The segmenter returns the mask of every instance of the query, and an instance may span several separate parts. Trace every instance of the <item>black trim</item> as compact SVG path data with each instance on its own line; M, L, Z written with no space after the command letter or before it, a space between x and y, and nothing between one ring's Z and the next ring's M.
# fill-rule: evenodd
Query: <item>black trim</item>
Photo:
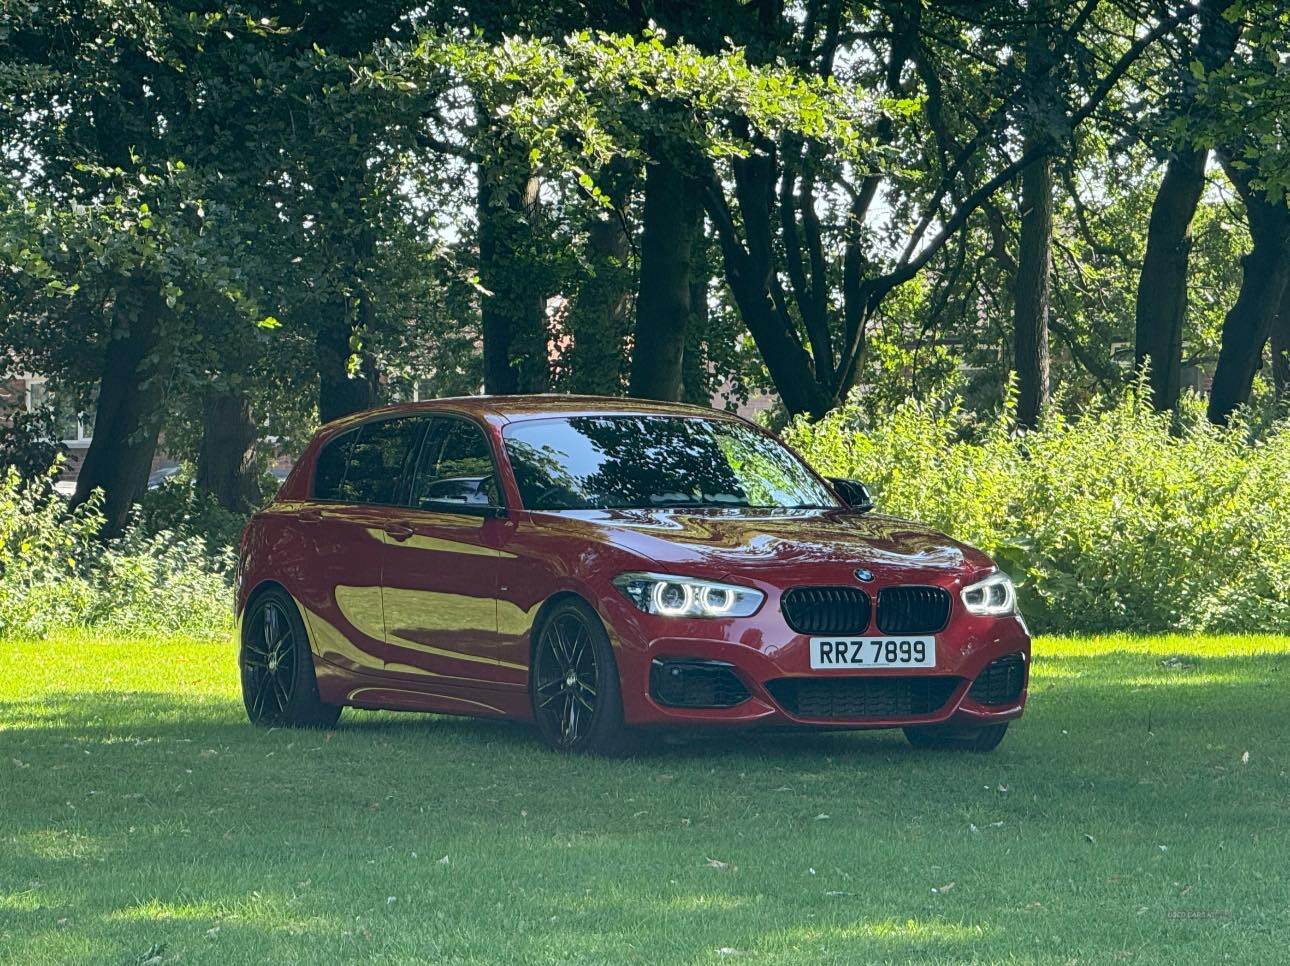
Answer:
M766 683L767 689L781 707L796 717L829 720L895 720L930 716L941 710L961 684L962 678L947 676L868 676L801 678L779 678Z
M780 607L785 620L794 631L805 634L863 634L868 628L872 609L870 596L863 589L847 586L792 587L781 596Z
M1024 656L1020 651L996 659L984 668L974 681L969 691L970 698L984 705L991 706L1015 704L1026 684L1026 664Z
M943 630L948 623L952 609L952 596L944 588L932 586L910 585L883 588L878 594L876 623L882 633L890 635L933 634Z
M722 708L735 706L747 700L751 695L732 665L726 662L700 659L655 659L651 662L650 679L650 695L658 704L671 707L704 708Z

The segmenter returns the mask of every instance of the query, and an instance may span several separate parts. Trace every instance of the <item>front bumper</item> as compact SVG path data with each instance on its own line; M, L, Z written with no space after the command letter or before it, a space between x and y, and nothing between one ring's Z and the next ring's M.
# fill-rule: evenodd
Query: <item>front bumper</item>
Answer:
M944 630L936 635L938 662L936 669L880 670L811 670L808 637L766 620L670 622L625 611L608 616L619 666L625 722L635 726L757 726L835 729L875 729L948 723L970 727L1012 720L1022 714L1027 696L1031 640L1019 617L974 617L957 612ZM659 692L660 670L673 662L728 669L743 688L728 684L716 690L725 706L690 707L667 700L682 691ZM1020 684L1002 689L1008 699L998 704L999 689L979 686L973 695L973 685L995 661L1015 655L1018 662L1009 672L1020 675ZM994 665L996 679L1002 665Z

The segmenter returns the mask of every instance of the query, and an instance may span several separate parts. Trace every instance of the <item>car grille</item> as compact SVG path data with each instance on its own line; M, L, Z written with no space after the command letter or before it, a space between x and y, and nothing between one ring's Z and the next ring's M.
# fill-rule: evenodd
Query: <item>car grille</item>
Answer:
M951 604L951 595L943 588L927 586L902 586L884 588L879 594L877 612L877 625L884 634L929 634L942 630L948 622Z
M843 586L799 587L788 590L781 599L781 609L788 624L795 631L806 634L859 634L866 630L870 621L871 603L868 594L861 589Z
M1002 705L1014 703L1019 698L1025 683L1026 674L1025 659L1021 653L1013 653L997 659L987 666L974 681L968 695L974 700L985 705Z
M836 720L853 719L882 719L889 720L932 715L944 706L961 682L961 678L940 676L911 677L785 678L769 681L766 686L777 702L792 715L803 718Z
M668 660L656 659L651 664L650 685L651 695L660 704L677 707L730 707L749 699L748 690L729 665L722 662L697 660Z

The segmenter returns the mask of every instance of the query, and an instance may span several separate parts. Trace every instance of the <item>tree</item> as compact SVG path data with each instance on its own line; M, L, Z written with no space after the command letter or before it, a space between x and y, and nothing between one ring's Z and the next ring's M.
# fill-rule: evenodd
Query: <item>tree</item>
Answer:
M1186 317L1191 224L1205 184L1205 169L1211 150L1194 116L1201 83L1214 83L1214 76L1233 56L1240 28L1239 22L1229 16L1234 0L1202 0L1199 13L1200 29L1195 47L1185 46L1178 67L1178 88L1172 128L1180 131L1175 138L1151 212L1136 299L1135 362L1137 368L1148 367L1153 406L1162 412L1176 409L1179 401L1184 325Z

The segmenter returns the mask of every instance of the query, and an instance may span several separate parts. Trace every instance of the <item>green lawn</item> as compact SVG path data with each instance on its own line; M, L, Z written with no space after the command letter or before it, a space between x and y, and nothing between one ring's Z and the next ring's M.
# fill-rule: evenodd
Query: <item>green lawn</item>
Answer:
M993 756L914 752L897 733L721 737L671 745L631 761L571 759L548 754L520 727L455 719L347 712L335 733L254 730L242 718L231 644L105 640L87 637L0 644L0 962L214 963L383 962L1049 962L1286 962L1290 953L1290 638L1107 638L1038 641L1030 710Z

